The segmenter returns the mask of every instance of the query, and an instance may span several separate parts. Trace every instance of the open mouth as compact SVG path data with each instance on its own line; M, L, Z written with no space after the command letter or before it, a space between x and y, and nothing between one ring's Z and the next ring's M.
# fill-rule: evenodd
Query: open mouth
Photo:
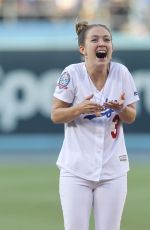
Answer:
M103 50L98 51L96 53L96 57L98 58L102 58L102 59L106 57L107 56L107 52Z

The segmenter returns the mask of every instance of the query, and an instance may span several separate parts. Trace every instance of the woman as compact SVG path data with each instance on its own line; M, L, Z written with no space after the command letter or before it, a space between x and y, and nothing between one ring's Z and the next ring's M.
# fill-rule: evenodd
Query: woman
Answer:
M57 161L57 164L60 169L60 196L64 219L65 230L88 230L91 210L93 208L95 224L95 230L119 230L124 205L127 191L127 173L129 169L128 158L124 138L122 123L131 123L135 121L136 113L135 102L139 99L133 79L127 68L123 65L111 61L113 49L111 32L105 25L97 24L88 25L86 22L76 23L76 30L78 37L79 50L83 56L85 61L80 63L70 65L64 69L58 81L54 95L51 118L54 123L65 123L65 136L62 148Z

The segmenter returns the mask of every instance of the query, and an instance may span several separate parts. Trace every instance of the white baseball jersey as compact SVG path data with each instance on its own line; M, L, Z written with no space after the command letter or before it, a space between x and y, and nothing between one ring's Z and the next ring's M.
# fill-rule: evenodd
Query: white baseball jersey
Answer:
M64 140L57 162L58 167L62 168L75 175L88 180L97 181L104 179L111 179L125 174L129 169L129 163L125 144L122 124L116 111L108 108L102 112L100 117L96 117L95 114L82 114L71 122L65 123L65 135ZM57 86L53 96L65 102L73 104L72 106L81 102L89 95L94 94L93 100L94 100L102 105L105 101L118 100L123 93L125 93L125 106L135 102L139 100L139 97L132 76L126 67L120 63L111 62L109 74L106 83L101 91L98 91L88 76L84 61L83 63L72 64L65 68L57 82Z

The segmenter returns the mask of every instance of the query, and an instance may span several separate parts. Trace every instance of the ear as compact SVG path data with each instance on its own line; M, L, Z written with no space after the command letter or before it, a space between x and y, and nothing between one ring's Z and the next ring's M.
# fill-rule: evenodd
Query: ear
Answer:
M85 56L85 50L84 46L80 45L79 50L82 55Z

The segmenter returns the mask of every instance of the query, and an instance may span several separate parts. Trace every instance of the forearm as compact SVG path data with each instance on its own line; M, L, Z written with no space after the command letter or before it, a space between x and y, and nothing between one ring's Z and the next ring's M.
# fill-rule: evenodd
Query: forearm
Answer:
M93 114L101 110L102 108L103 107L89 100L92 99L93 95L89 95L89 96L84 99L86 100L84 100L80 103L72 106L71 104L67 103L56 98L54 98L53 103L51 115L51 120L55 123L65 123L70 122L77 118L80 114Z
M80 109L76 106L70 106L72 107L64 108L58 108L52 111L51 116L51 120L55 123L65 123L70 122L74 120L76 118L81 114Z
M128 123L129 124L134 122L136 117L136 109L132 107L126 106L120 113L119 111L119 116L122 122Z

